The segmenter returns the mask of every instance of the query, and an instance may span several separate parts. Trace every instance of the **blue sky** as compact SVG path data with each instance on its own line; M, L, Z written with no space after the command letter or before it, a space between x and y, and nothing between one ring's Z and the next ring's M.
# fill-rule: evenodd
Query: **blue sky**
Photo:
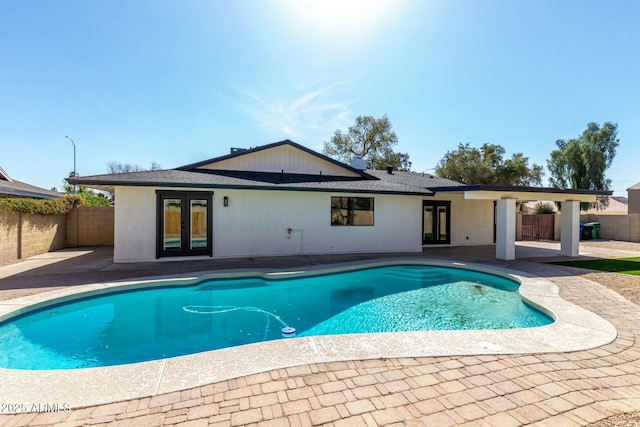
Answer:
M16 179L47 188L58 186L73 168L73 149L67 134L77 145L77 171L81 176L107 173L107 163L116 161L148 167L153 161L168 169L228 153L229 147L252 147L289 138L318 151L337 129L347 130L358 115L388 116L399 138L398 151L408 152L416 172L433 168L446 152L467 141L478 147L485 142L503 145L509 155L521 151L534 163L545 165L556 140L576 137L590 121L619 123L620 149L608 174L616 195L626 195L626 189L640 180L640 51L640 2L471 0L445 1L374 0L100 1L0 1L0 166Z

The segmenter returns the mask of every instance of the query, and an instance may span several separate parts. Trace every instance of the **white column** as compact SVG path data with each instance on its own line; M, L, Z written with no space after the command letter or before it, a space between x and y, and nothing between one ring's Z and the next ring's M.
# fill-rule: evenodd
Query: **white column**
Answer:
M511 260L515 259L515 238L516 228L515 199L503 199L497 201L496 230L496 259Z
M579 232L580 210L580 203L577 201L561 201L561 228L560 232L561 236L561 255L575 257L579 255L579 241L580 237Z

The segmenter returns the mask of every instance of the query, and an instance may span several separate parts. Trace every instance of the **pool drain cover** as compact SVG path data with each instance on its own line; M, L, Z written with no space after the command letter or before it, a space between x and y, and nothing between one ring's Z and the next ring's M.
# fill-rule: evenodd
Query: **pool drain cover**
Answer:
M482 348L488 350L494 351L498 351L502 350L502 347L492 342L486 341L482 341L477 344Z

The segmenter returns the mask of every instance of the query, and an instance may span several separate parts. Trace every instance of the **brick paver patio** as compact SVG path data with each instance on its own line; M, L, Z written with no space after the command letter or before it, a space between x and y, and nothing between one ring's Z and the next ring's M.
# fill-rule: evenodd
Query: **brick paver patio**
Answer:
M112 424L127 426L181 425L188 426L357 426L449 426L460 425L501 426L537 425L546 426L584 426L618 413L640 410L640 345L637 338L640 333L640 307L601 285L566 273L562 268L530 261L509 262L509 268L544 276L558 285L564 298L597 313L612 323L618 331L618 337L610 344L591 350L567 353L519 355L440 357L368 360L307 365L272 371L199 387L184 391L87 408L73 408L68 412L0 415L0 426L27 425L33 426L46 425L74 426Z

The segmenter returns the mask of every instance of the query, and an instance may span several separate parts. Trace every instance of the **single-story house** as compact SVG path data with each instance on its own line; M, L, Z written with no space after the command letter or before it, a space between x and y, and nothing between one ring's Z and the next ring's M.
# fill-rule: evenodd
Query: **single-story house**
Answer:
M230 154L172 169L68 178L69 183L110 191L115 195L114 262L150 261L175 256L246 257L302 254L330 254L365 252L420 252L424 245L496 245L496 257L502 259L515 259L515 205L518 200L542 199L563 202L562 228L570 231L561 235L562 254L578 256L579 232L579 202L595 202L595 196L612 194L598 191L496 186L467 186L429 174L408 172L365 170L363 160L358 158L349 166L288 140L249 149L233 149Z
M596 203L592 203L587 210L583 210L580 214L601 215L628 215L628 198L623 196L608 196L608 202L607 206L601 206Z
M49 190L12 179L0 166L0 198L19 197L46 199L53 199L61 196L61 194L55 191Z

